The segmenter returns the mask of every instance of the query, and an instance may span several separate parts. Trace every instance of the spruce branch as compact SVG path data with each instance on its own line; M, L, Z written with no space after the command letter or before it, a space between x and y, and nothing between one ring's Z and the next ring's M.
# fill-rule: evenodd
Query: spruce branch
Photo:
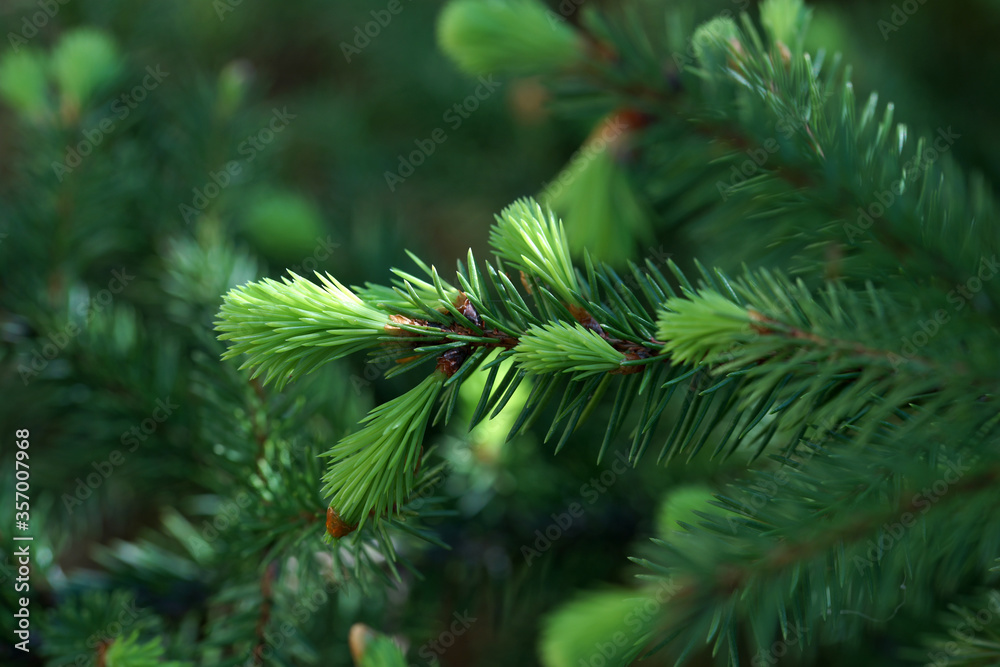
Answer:
M164 648L159 637L146 641L141 641L138 631L132 631L112 643L100 656L97 662L97 667L192 667L193 663L167 660L163 660Z
M324 494L332 498L337 512L343 522L363 526L370 518L377 524L384 516L396 513L411 495L422 449L421 444L431 409L443 385L445 377L442 373L434 372L408 392L377 407L362 420L363 428L343 439L324 455L329 458L329 466L324 478Z
M929 647L914 648L912 654L913 658L929 664L974 667L996 664L1000 661L1000 590L995 588L950 605L945 626L946 636L936 637L929 642Z
M718 292L705 292L688 298L673 298L665 302L663 310L658 321L657 338L663 342L662 352L670 355L677 361L683 363L713 363L735 347L749 338L752 315L747 309L736 304Z
M719 440L713 455L734 453L738 444L759 438L757 453L776 437L793 447L801 433L820 424L852 423L859 442L873 435L884 419L900 420L914 431L944 414L970 414L980 424L988 408L964 402L966 385L941 383L940 372L944 369L988 390L992 378L961 361L971 342L945 334L924 355L902 358L891 351L899 335L913 330L917 310L899 305L887 291L830 283L818 293L778 272L748 272L739 279L701 268L702 280L698 288L672 263L683 297L656 267L631 268L638 295L609 266L587 259L584 273L572 265L562 223L531 200L520 200L502 211L490 236L498 261L481 272L470 253L468 266L458 265L457 288L414 256L426 280L397 269L394 287L369 286L354 293L327 277L325 290L302 280L253 284L229 295L218 326L225 337L241 336L228 354L248 349L252 366L278 358L297 375L308 371L308 349L334 350L337 356L368 347L390 363L387 375L410 371L436 359L434 370L418 387L371 412L362 428L333 447L324 481L337 517L330 535L343 536L372 517L376 524L399 511L412 491L424 428L440 392L447 387L437 418L449 419L457 395L454 389L498 347L502 352L489 367L509 359L514 362L501 383L492 370L472 422L500 411L523 378L533 378L534 398L523 407L509 435L524 431L564 387L548 437L559 435L557 450L591 413L616 375L636 376L639 381L619 383L601 451L605 451L633 404L639 406L630 457L637 461L653 438L666 406L676 397L681 404L679 420L663 444L659 461L683 451L697 452L714 433ZM503 270L506 264L519 269L530 306ZM706 371L718 378L713 387L698 386ZM318 314L319 297L332 304L332 314ZM693 391L675 393L686 383Z
M991 407L984 397L992 395L996 383L989 368L966 363L970 352L992 359L992 338L968 334L954 325L937 333L935 344L922 349L919 354L904 354L898 344L920 329L922 312L917 304L901 305L891 293L871 286L858 292L841 283L829 283L824 291L814 294L800 281L792 281L778 273L760 271L735 280L719 272L718 276L727 287L725 295L713 289L666 300L658 321L663 352L678 361L704 367L719 379L717 386L738 382L737 405L758 415L748 424L758 424L769 415L781 415L775 425L794 447L796 430L851 422L854 443L867 443L887 420L901 428L896 437L927 439L924 430L944 417L983 425L991 419ZM748 433L736 429L737 440Z
M538 203L527 199L521 199L506 208L497 217L497 224L491 232L490 242L501 259L505 259L531 276L536 276L567 304L583 305L579 298L580 288L570 254L564 227L551 212L546 213Z
M929 160L927 151L937 136L920 137L895 121L891 102L880 111L879 96L873 93L864 104L858 105L848 70L835 58L828 65L824 57L789 51L782 39L794 34L800 45L809 17L801 2L769 1L761 5L766 30L779 29L780 33L761 36L746 22L737 37L719 30L701 30L703 55L699 75L715 96L696 102L704 108L691 114L709 132L736 133L742 146L759 147L776 138L771 128L791 117L799 120L784 125L794 132L760 170L761 176L786 180L792 198L818 211L831 222L817 229L795 229L799 237L841 245L848 253L917 276L929 271L959 283L985 250L996 245L978 225L969 236L954 229L959 221L997 218L994 198L959 171L948 154ZM897 186L900 192L872 224L858 228L859 214ZM845 262L843 268L859 273L868 270L869 264ZM740 188L758 187L760 183L746 182ZM725 109L721 119L711 110Z
M1000 596L994 590L1000 531L1000 418L998 400L1000 281L981 267L998 250L997 207L988 181L956 167L950 143L987 164L990 133L943 114L964 135L915 133L883 99L858 95L840 56L804 52L810 11L798 0L764 0L737 20L720 18L692 31L673 18L699 3L599 1L565 22L537 0L455 0L440 14L439 41L465 71L543 74L546 90L533 81L517 92L518 109L537 113L544 97L598 125L547 202L567 212L568 226L530 199L503 209L490 236L495 256L462 259L454 276L411 255L415 269L387 271L384 285L347 286L328 275L257 281L257 263L225 241L240 197L216 197L195 221L197 242L178 241L160 263L151 253L167 228L158 217L130 213L189 200L190 157L239 139L183 130L169 135L189 144L168 150L146 121L168 116L189 129L236 128L236 107L247 92L245 62L229 64L210 88L166 87L155 95L138 72L129 119L109 136L107 96L125 61L115 43L93 29L66 31L49 53L18 47L0 58L0 95L28 130L27 160L6 165L17 196L0 204L0 291L8 390L28 355L44 370L28 391L7 391L15 416L32 430L32 524L46 528L31 544L31 619L4 617L5 632L32 619L30 643L52 663L111 667L258 662L340 664L351 614L395 613L393 595L381 609L365 582L399 583L416 538L445 547L420 521L445 516L434 493L446 469L423 440L473 399L472 423L493 417L509 438L533 428L559 451L581 429L600 459L619 438L630 441L629 463L670 463L666 478L694 480L689 496L671 493L670 527L635 557L649 586L586 596L543 629L541 657L550 667L623 663L666 645L669 663L773 664L800 652L810 664L900 662L905 642L935 641L906 657L935 664L1000 665ZM354 420L366 398L327 362L367 354L371 370L388 377L412 372L412 388ZM553 494L532 481L531 460L498 459L492 447L459 468L481 492L501 465L518 474L520 507ZM625 256L652 229L672 253L713 258L686 274L660 257L622 270L607 255ZM350 644L358 665L396 667L407 662L391 637L352 630ZM97 299L101 273L119 257L144 270L139 292L113 293L111 308ZM250 235L277 258L317 222L294 211L277 244L269 220ZM108 576L74 572L82 542L101 540L92 559ZM151 404L181 391L187 400L164 426ZM747 160L758 154L742 182L728 187L715 178ZM425 635L446 614L445 602L421 624L387 622ZM0 580L16 576L16 555L0 548ZM141 434L117 473L120 450L94 451ZM461 644L492 642L502 637L479 625ZM357 583L366 594L363 609L339 587ZM630 500L654 487L627 483ZM998 14L969 10L967 25ZM205 331L224 293L215 334ZM691 36L690 64L676 58ZM719 466L732 455L747 471Z
M964 226L967 221L995 220L998 216L995 198L981 178L961 172L948 152L959 135L942 126L935 134L922 136L894 120L894 106L881 103L877 94L858 101L849 71L838 55L805 53L804 40L811 13L800 0L768 0L760 5L762 33L745 14L738 22L723 16L700 27L692 37L694 58L679 70L672 66L677 54L659 38L659 27L629 18L618 21L595 12L585 14L580 32L596 44L583 68L560 78L604 101L603 114L626 109L647 119L633 140L673 141L691 127L715 146L687 141L684 168L692 172L687 185L698 188L698 179L717 180L722 170L692 171L689 164L694 159L717 162L723 146L723 163L744 159L749 151L766 155L751 177L723 189L723 201L733 200L732 205L719 207L715 188L699 188L700 206L734 226L761 217L776 224L755 227L761 252L779 243L803 252L789 254L807 270L821 266L828 276L867 277L872 263L884 268L887 279L909 283L934 278L952 285L965 283L982 257L992 256L997 245L989 223ZM663 213L664 222L697 220L676 173L681 164L657 155L646 158L634 176L648 183L647 194L661 210L676 201L684 213ZM999 312L1000 289L993 283L983 290L981 312L988 318ZM448 53L459 62L482 45L456 44ZM509 25L494 36L498 44L515 42L518 30ZM664 192L663 179L673 183Z
M111 593L91 592L74 596L58 609L50 610L43 624L48 638L43 650L52 663L67 664L86 658L91 664L126 665L134 658L137 665L161 664L162 650L159 637L163 631L162 621L156 615L146 614L133 618L129 634L123 636L113 635L108 628L121 627L118 621L123 611L136 607L133 595L120 590ZM175 667L182 667L181 663L171 663Z
M240 369L250 366L256 367L252 377L264 374L266 383L273 381L280 390L289 379L311 371L325 363L377 345L390 323L388 315L368 304L332 277L316 274L323 287L292 273L292 278L283 278L281 282L269 279L235 288L226 295L216 325L220 340L233 341L223 358L228 359L244 354L249 356Z
M995 540L977 541L971 536L996 533L996 521L982 513L997 502L997 456L975 462L960 458L930 463L899 454L888 439L880 446L861 453L818 447L805 467L803 458L775 471L753 471L757 485L735 484L712 505L699 513L699 524L655 543L655 557L632 559L649 570L649 579L672 582L676 587L669 610L659 618L659 633L678 642L678 650L691 651L700 643L736 637L741 624L751 627L758 650L765 651L777 637L787 639L796 627L814 629L802 650L812 652L823 639L857 636L864 630L863 619L885 622L894 619L901 595L911 606L925 603L943 588L953 587L959 572L980 568L992 558ZM731 611L723 624L716 622L720 607ZM730 643L728 664L736 664L735 643ZM766 488L766 502L750 504ZM943 493L938 488L944 479L950 482Z
M571 373L573 380L580 380L596 375L619 371L626 357L609 344L606 339L591 329L586 329L579 323L558 322L540 327L532 327L521 337L517 346L513 348L512 359L528 372L540 375L555 373Z

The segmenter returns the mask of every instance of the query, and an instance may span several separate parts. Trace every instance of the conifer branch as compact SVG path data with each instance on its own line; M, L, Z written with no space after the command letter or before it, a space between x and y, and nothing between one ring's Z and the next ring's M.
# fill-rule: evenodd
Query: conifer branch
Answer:
M459 289L443 281L435 268L416 260L430 281L397 270L400 281L393 288L371 285L353 292L324 276L325 291L301 279L247 286L228 294L218 322L222 337L237 341L228 354L247 350L256 369L281 367L290 379L310 371L303 350L337 350L338 356L365 348L397 362L390 375L433 361L435 370L418 387L373 411L363 422L363 428L332 448L324 490L344 526L364 525L370 516L377 523L402 508L414 487L424 429L439 392L481 365L490 349L501 353L491 366L510 358L517 372L531 376L547 395L559 377L570 377L552 430L562 424L560 448L601 392L595 383L619 375L642 375L642 382L620 392L614 410L618 414L646 387L649 392L633 442L632 458L638 461L676 385L702 367L721 377L731 390L717 396L712 388L683 408L703 415L690 431L676 431L659 456L699 444L737 406L746 411L744 425L726 437L744 438L770 411L782 411L785 429L853 420L860 433L873 433L882 419L907 412L912 429L961 399L961 389L942 385L934 371L949 367L988 387L990 378L961 363L961 347L938 348L939 358L902 358L877 345L912 327L912 314L872 286L860 293L834 283L819 295L777 273L748 274L739 280L706 271L698 289L672 264L685 296L679 296L656 268L632 269L649 307L626 287L609 267L588 261L587 278L571 264L563 227L532 201L515 202L499 215L491 239L498 256L496 269L488 264L484 275L472 261L458 269ZM480 405L501 409L514 384L507 380L497 390L489 380ZM505 262L519 270L534 307L529 306L503 271ZM516 430L523 429L542 404L524 407ZM620 425L620 417L608 424L604 446ZM333 303L341 317L318 311ZM734 451L724 439L715 452ZM320 323L334 322L335 328L322 329Z

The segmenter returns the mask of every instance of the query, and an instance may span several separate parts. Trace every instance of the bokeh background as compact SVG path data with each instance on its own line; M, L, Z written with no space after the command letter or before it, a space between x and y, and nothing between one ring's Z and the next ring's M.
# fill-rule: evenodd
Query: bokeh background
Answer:
M31 429L33 519L39 535L33 582L38 623L81 591L130 590L173 631L208 599L214 583L162 553L158 580L142 579L129 545L155 543L165 517L180 513L196 525L219 506L208 455L216 445L211 428L226 425L225 402L205 392L236 365L219 361L211 328L222 294L233 284L286 271L328 270L346 284L389 281L391 267L412 268L407 249L448 272L471 246L482 258L493 215L517 197L536 194L561 171L600 119L572 107L537 79L500 77L467 118L448 113L483 85L459 71L435 46L435 22L444 2L400 0L402 10L372 36L358 37L388 2L300 0L4 0L0 5L0 54L30 53L43 60L64 47L62 64L39 64L46 77L40 89L22 66L0 66L0 447L3 605L9 604L14 429ZM581 496L582 485L609 466L595 464L598 445L584 430L555 458L541 431L501 447L503 428L468 433L458 419L430 436L452 468L444 490L457 514L435 525L450 551L434 547L413 552L424 581L407 574L398 589L370 594L345 593L313 620L328 642L294 664L349 664L347 630L356 620L410 638L414 647L440 632L459 609L480 619L440 659L444 665L535 665L538 630L542 617L580 589L633 580L628 561L659 528L664 492L699 479L698 467L642 467L611 486L544 556L527 562L522 548ZM872 91L897 102L897 117L918 128L954 127L956 157L992 183L1000 182L1000 46L1000 5L989 0L920 3L818 1L810 41L852 62L858 99ZM412 386L411 378L380 379L354 359L325 368L308 385L327 401L314 409L325 418L327 443L347 433L368 408ZM119 468L79 503L64 500L165 398L177 405ZM689 242L653 225L653 241L633 244L636 258L665 251L682 266L690 265ZM438 127L447 137L404 181L389 183L386 176ZM746 2L676 2L693 24ZM96 34L112 48L88 62L61 41ZM24 657L6 646L13 629L5 612L0 663L42 664L44 652ZM739 252L740 238L713 239L708 256ZM901 4L919 6L899 31L885 27ZM77 163L69 153L83 142L93 148ZM148 68L166 73L160 81L148 78Z

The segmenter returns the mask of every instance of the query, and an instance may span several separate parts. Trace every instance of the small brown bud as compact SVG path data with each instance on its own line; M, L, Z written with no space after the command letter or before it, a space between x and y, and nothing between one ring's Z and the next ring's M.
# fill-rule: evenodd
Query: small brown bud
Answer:
M454 375L468 357L470 353L468 346L449 350L444 352L438 359L436 368L447 377Z
M420 334L405 330L393 324L402 324L410 326L418 326L424 323L412 319L398 314L393 314L388 318L392 324L387 324L383 327L387 333L398 336L416 336Z
M368 644L376 635L373 629L363 623L356 623L351 626L349 633L349 648L352 658L356 664L360 664L362 660Z
M328 534L336 539L343 537L353 532L357 529L357 524L350 525L343 521L337 511L332 507L328 507L327 511L326 528Z

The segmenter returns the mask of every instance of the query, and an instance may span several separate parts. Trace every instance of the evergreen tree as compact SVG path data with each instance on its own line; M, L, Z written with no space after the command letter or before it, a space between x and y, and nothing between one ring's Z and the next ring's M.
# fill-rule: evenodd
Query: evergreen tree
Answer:
M494 76L533 77L519 95L541 90L571 117L591 120L590 134L559 176L499 209L489 233L489 253L462 252L453 273L409 252L410 267L376 273L363 258L329 272L293 263L321 229L314 206L257 163L248 204L234 194L250 161L227 161L191 186L189 155L265 154L245 128L265 124L276 138L289 113L275 108L248 119L246 65L236 62L182 99L129 106L169 76L126 59L113 38L93 29L67 30L51 48L14 48L0 60L0 91L26 136L18 194L4 204L3 274L5 427L18 438L4 463L4 498L15 499L19 470L31 470L29 521L4 514L3 630L57 665L526 664L566 667L624 664L1000 664L999 417L994 406L1000 262L991 164L960 165L953 149L965 128L909 129L877 95L856 94L850 64L821 47L836 23L794 0L765 0L753 14L651 0L580 10L571 2L550 9L533 0L451 0L436 18L440 48L487 93ZM595 514L609 494L643 517L645 539L594 534ZM223 149L193 145L203 133L178 131L165 146L150 127L182 121L233 125ZM143 197L154 197L172 218L138 218L134 236L120 232ZM23 542L5 538L31 534L29 605L15 587ZM905 3L875 25L887 41L921 10ZM468 575L473 551L484 565L483 585L451 589L448 568ZM519 511L537 514L523 538L497 539ZM269 272L239 238L272 250L286 271ZM67 411L62 421L35 425L35 403ZM372 13L378 34L408 4ZM107 96L122 79L144 81L122 99ZM101 429L103 445L76 449L92 429ZM365 51L357 41L341 51L348 62ZM389 190L405 182L404 155ZM39 659L13 647L4 659ZM93 540L108 542L85 555L78 547ZM59 454L67 475L44 459Z

